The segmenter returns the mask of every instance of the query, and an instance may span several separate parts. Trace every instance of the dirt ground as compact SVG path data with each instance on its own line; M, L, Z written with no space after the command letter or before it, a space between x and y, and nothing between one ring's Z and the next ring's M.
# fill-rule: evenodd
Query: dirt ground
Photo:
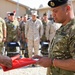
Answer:
M0 69L0 75L46 75L46 68L45 68L39 66L35 67L25 67L21 68L8 71L4 72L2 71L4 70Z

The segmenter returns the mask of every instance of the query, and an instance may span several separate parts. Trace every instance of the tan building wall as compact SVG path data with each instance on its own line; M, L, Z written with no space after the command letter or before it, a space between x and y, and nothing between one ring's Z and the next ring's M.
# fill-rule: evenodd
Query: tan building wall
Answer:
M39 16L42 17L44 15L42 14L46 12L47 14L48 12L48 16L49 16L51 12L50 7L45 7L37 9ZM74 12L75 14L75 0L72 1L73 5Z
M50 7L43 7L45 8L41 8L37 9L39 16L42 17L44 13L46 13L50 12Z
M8 11L9 12L13 12L13 10L16 10L17 12L17 3L13 1L9 0L0 0L0 15L2 18L6 17ZM19 4L19 7L18 12L19 10L18 15L20 15L21 16L25 14L27 9L28 8L23 5Z
M75 15L75 0L73 0L73 5L74 13Z

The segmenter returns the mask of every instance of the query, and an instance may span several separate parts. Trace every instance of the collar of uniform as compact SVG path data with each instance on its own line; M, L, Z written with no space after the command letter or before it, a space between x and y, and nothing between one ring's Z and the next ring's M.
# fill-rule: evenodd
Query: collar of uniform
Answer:
M73 19L66 24L67 25L62 25L62 26L64 29L64 31L68 29L70 27L75 24L75 18Z

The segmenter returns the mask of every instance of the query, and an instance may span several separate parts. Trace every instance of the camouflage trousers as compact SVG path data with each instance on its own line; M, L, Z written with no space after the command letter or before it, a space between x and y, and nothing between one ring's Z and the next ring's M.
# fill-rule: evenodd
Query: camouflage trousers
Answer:
M4 42L0 43L0 54L2 54L2 50L3 50L4 43L2 43Z
M29 39L28 40L28 52L29 58L31 58L33 54L33 47L34 49L34 55L38 55L39 47L39 39L36 40L36 41Z

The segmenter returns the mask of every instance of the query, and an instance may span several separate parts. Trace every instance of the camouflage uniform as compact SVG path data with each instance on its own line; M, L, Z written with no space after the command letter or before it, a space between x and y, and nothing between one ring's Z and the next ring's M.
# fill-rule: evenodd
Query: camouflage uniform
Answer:
M54 22L53 24L50 20L46 28L46 36L47 40L51 41L50 42L50 44L56 32L56 30L54 26L53 27L54 24Z
M4 46L4 42L2 42L3 38L4 38L3 31L5 28L6 30L6 25L4 20L1 18L0 19L0 54L1 54L3 46Z
M18 32L19 24L17 20L15 19L13 22L9 21L6 23L7 29L7 42L17 42L18 40ZM12 50L15 51L15 49ZM9 48L8 51L10 50Z
M49 40L50 42L53 37L54 37L55 31L54 27L52 25L51 21L47 20L49 21L45 22L43 20L43 25L44 31L43 35L41 39L41 43L42 42L47 42ZM49 45L47 44L43 45L45 44L42 43L41 52L43 55L48 55L48 49Z
M38 54L39 46L39 41L43 34L43 26L41 20L37 19L36 20L34 23L32 19L29 20L28 20L25 26L25 36L28 40L28 49L29 57L32 57L33 46L34 48L34 55L37 55Z
M26 22L22 21L20 24L20 28L21 34L20 39L22 47L24 48L25 42L23 42L24 37L25 27Z
M55 59L53 58L62 60L71 59L75 59L75 19L72 20L68 23L65 25L61 26L59 30L57 30L56 34L53 40L52 41L49 54L49 57L53 59ZM74 72L72 71L65 70L55 67L51 66L53 67L48 68L48 70L47 75L74 75Z
M49 39L51 45L51 42L54 36L55 36L56 30L58 30L60 28L61 24L53 22L52 24L52 21L50 21L47 26L46 29L46 37L48 41Z
M47 40L46 37L46 27L49 21L49 20L46 22L42 21L43 25L43 28L44 32L41 39L41 42L45 42Z
M26 22L22 21L20 24L20 29L21 33L20 40L21 44L22 54L26 55L25 54L25 53L28 54L28 52L27 43L24 41L25 37L25 28Z

